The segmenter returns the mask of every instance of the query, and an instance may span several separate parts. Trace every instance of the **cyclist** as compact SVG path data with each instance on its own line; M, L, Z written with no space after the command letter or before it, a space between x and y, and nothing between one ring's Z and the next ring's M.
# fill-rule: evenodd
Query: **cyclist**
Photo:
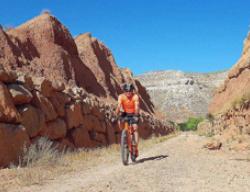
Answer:
M128 116L132 117L133 121L133 123L132 125L134 129L135 138L136 146L136 157L138 157L138 147L139 137L138 132L139 114L140 110L139 103L139 97L134 91L135 89L132 83L127 83L122 86L124 93L119 95L118 98L118 104L116 110L116 114L121 116L118 122L118 124L121 131L124 127L124 123L123 118L127 116Z

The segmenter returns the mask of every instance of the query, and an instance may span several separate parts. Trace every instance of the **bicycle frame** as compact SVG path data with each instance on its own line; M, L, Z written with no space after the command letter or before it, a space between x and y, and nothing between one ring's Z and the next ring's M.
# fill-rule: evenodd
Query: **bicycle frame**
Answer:
M127 136L128 134L127 141L130 153L132 154L133 153L135 149L132 148L137 146L133 146L136 145L132 143L134 135L134 129L132 125L127 122L125 122L125 124L124 128L127 132L128 133Z
M137 161L136 160L137 154L137 146L135 140L135 136L134 132L135 132L133 127L132 124L133 121L132 121L131 117L128 117L124 119L124 126L122 130L121 139L121 153L122 161L124 165L128 165L128 162L129 154L132 161L133 162Z

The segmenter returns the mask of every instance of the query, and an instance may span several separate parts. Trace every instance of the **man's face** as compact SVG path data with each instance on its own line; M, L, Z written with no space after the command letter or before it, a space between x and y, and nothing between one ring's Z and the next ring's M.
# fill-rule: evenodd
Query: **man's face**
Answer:
M125 94L127 97L131 97L133 94L133 92L125 92Z

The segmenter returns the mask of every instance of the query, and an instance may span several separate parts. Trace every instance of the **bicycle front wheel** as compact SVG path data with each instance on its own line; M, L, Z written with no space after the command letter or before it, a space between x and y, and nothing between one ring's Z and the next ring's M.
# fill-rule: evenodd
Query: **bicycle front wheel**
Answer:
M124 128L121 135L121 156L122 162L124 165L128 165L129 157L129 150L127 140L127 132Z

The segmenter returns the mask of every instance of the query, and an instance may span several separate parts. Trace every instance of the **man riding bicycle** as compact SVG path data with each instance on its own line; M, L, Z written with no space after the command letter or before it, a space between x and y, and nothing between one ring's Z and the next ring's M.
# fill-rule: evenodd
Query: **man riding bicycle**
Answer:
M138 155L138 148L137 148L139 140L138 130L139 116L140 109L139 104L139 96L135 93L134 92L135 89L132 83L127 83L123 85L123 89L124 93L119 95L118 98L118 105L116 109L116 114L121 116L118 122L118 124L121 131L124 127L124 121L123 119L127 116L132 117L132 125L134 130L136 146L136 158Z

